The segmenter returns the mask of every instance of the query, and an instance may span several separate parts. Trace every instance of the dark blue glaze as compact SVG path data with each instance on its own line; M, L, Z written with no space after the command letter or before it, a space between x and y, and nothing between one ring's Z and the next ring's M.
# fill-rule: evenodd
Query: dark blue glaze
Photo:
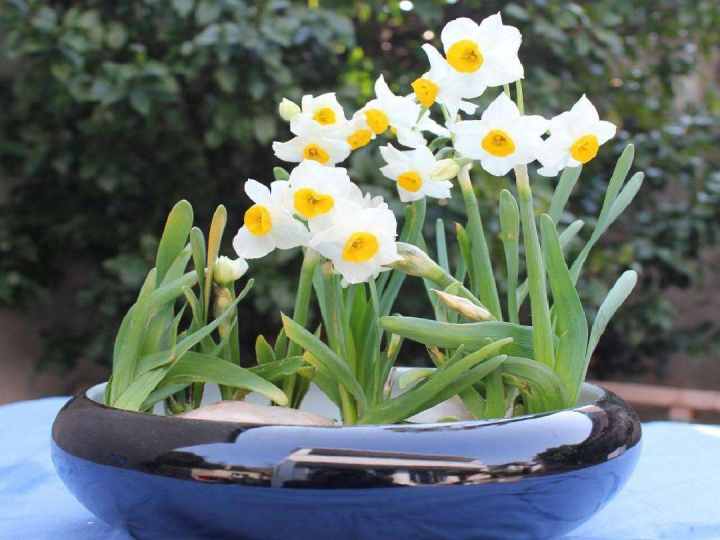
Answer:
M92 512L110 524L125 527L137 538L236 538L265 540L282 539L414 539L549 538L565 534L592 516L619 490L635 466L640 450L640 425L634 412L616 396L602 391L595 403L574 409L501 421L355 427L314 427L258 426L163 417L126 412L104 407L82 396L75 397L60 413L53 427L53 458L59 474L74 495Z

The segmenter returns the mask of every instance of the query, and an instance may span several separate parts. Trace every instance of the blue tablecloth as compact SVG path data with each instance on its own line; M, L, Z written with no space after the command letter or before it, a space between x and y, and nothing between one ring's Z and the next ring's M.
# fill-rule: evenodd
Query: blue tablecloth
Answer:
M653 540L720 539L720 427L659 422L645 424L643 453L634 475L621 493L604 509L588 522L569 536L565 540ZM50 427L57 412L67 398L50 398L41 400L16 403L0 407L0 540L64 539L83 540L130 540L130 536L122 530L113 530L88 512L67 492L55 472L49 456Z

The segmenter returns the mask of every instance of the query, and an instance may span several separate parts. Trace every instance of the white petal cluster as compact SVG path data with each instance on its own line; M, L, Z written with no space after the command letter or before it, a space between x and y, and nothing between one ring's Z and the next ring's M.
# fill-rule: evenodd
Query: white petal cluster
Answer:
M245 191L254 204L244 214L244 225L234 238L233 247L240 257L249 259L263 257L276 248L283 249L305 246L316 250L330 260L347 284L365 282L385 270L385 266L398 259L396 245L397 223L394 215L382 198L365 194L350 179L345 168L324 166L312 160L305 160L292 170L287 181L274 181L269 188L252 179L245 184Z
M428 75L441 89L438 94L441 103L445 104L452 112L465 107L461 100L478 97L489 87L500 86L523 78L524 70L518 56L518 52L522 38L518 29L502 23L502 16L498 13L484 19L479 24L468 18L458 18L447 23L441 32L441 36L445 57L429 44L423 47L431 64L431 69Z
M380 170L383 175L396 183L401 202L411 202L427 197L442 199L449 198L452 184L448 179L434 180L438 172L438 162L433 154L425 145L412 150L401 151L389 144L380 148L380 152L386 164Z
M600 146L615 135L615 125L599 119L596 109L584 95L570 110L547 120L541 116L523 114L507 93L501 91L481 113L473 100L489 89L518 81L525 76L518 54L522 39L518 28L504 24L499 12L477 23L469 18L458 18L447 23L441 32L442 52L428 43L423 46L430 68L413 82L411 95L394 94L381 74L374 83L374 97L349 117L333 92L304 96L299 105L285 98L278 106L278 114L288 122L293 139L273 142L273 149L278 159L297 164L286 181L273 182L269 189L250 179L244 188L254 203L244 215L244 223L233 243L240 258L260 258L273 250L302 246L317 250L331 261L346 283L357 283L371 279L398 258L396 243L397 224L393 213L383 199L364 193L349 177L347 170L338 166L352 153L380 137L395 138L396 142L378 147L384 163L379 172L396 184L400 200L406 204L426 197L440 199L451 198L452 182L464 160L478 160L484 170L495 176L507 175L513 168L540 161L539 174L554 176L565 167L575 167L594 159ZM438 123L431 115L441 109L445 124ZM426 137L428 133L440 138L428 147ZM232 273L229 261L222 261L229 277ZM438 145L446 147L434 153Z

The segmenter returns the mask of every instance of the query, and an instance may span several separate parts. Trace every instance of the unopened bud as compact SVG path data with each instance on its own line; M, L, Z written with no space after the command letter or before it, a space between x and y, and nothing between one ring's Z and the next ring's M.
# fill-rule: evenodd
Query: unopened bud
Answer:
M468 299L442 291L433 289L433 291L438 297L441 302L448 308L460 314L470 320L477 321L485 321L494 319L492 314L485 308L474 303Z
M421 249L414 245L402 242L397 242L397 249L400 259L391 264L393 268L398 269L412 276L427 278L435 282L442 277L444 273L441 267L434 261Z
M460 169L459 164L453 159L448 158L437 161L430 174L431 180L438 181L446 181L451 180L456 177Z
M289 122L301 113L301 109L296 103L284 97L278 106L278 112L281 118L286 121Z
M248 269L248 264L244 259L240 258L233 260L225 256L221 256L216 261L213 271L213 280L220 285L225 286L233 283L245 274Z

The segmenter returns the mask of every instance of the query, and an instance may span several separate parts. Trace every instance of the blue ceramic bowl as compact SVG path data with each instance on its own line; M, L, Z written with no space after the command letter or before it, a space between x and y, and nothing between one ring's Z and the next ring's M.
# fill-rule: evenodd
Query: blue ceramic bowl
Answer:
M103 384L73 398L59 413L53 427L53 459L59 475L75 497L99 518L142 539L240 538L249 540L426 539L479 539L550 538L563 535L591 517L617 493L634 469L640 451L641 427L635 412L618 397L599 387L585 384L579 405L573 409L503 420L346 427L265 426L168 417L128 412L100 405ZM438 418L457 405L455 400L427 413ZM307 401L316 412L323 412L315 394Z

